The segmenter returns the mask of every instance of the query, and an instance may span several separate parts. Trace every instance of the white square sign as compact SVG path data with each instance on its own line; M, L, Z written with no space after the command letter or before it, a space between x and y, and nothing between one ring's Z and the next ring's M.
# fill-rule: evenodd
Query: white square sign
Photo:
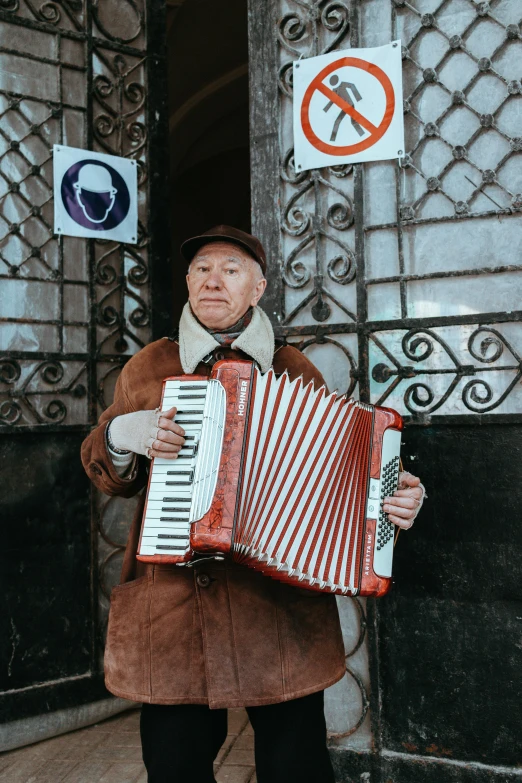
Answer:
M404 136L401 41L394 41L388 45L376 48L350 49L297 61L293 65L294 162L297 171L342 164L398 158L404 154Z
M115 240L136 245L138 238L137 201L138 197L137 178L137 165L135 160L61 145L53 145L54 203L54 233L64 235Z

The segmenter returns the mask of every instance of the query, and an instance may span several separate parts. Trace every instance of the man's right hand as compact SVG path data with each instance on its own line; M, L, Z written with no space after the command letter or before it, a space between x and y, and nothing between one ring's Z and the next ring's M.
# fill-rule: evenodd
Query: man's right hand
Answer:
M170 459L175 459L183 445L185 432L174 420L177 409L175 407L165 412L154 410L139 411L121 415L112 420L110 424L110 438L115 448L133 452L144 455L150 458L159 457Z

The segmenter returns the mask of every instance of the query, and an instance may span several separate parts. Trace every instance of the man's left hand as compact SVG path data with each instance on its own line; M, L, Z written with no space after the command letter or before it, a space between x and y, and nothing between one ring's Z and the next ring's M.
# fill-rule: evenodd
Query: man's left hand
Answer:
M425 496L425 490L418 477L414 476L408 472L399 473L398 489L392 497L386 497L384 500L383 510L387 513L391 522L403 529L407 529L411 527L417 514L421 507Z

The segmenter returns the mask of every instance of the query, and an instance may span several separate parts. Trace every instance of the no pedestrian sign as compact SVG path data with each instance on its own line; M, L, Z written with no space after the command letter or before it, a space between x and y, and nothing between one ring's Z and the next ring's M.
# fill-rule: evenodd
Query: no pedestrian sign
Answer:
M404 155L404 132L402 86L402 65L400 40L382 47L346 50L297 61L293 64L293 78L294 160L297 171L349 163L393 159Z
M137 244L137 165L135 160L62 145L53 145L54 206L55 233L72 236L114 240L132 244Z

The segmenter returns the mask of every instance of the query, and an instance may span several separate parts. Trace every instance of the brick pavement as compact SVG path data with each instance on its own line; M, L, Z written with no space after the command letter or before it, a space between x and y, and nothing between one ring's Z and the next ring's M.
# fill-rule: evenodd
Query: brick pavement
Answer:
M0 783L146 783L146 772L142 763L139 733L139 711L133 710L86 728L15 750L0 754ZM229 733L215 763L215 772L217 783L256 783L253 755L253 733L245 711L241 709L229 710Z

